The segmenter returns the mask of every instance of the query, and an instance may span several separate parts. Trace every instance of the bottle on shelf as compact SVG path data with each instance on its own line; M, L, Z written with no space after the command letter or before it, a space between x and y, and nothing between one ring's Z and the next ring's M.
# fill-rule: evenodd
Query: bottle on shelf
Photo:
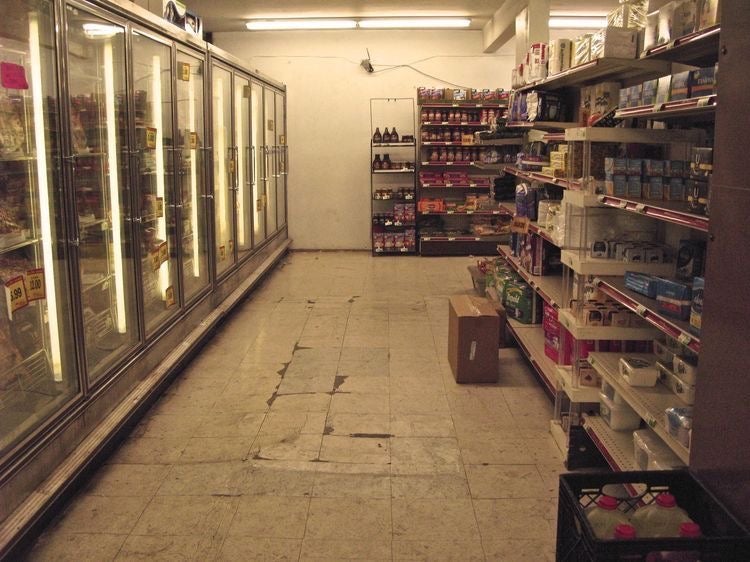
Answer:
M652 552L647 555L646 562L699 562L701 558L701 553L697 551L662 551L658 552ZM701 526L693 522L684 522L680 524L679 533L679 538L685 538L696 539L702 536Z
M427 121L432 122L436 121L436 115L435 111L431 109L428 114L428 118Z
M442 140L446 142L450 142L452 137L450 129L446 129L448 128L442 130Z
M451 134L453 143L454 142L460 142L461 140L461 131L458 129L453 129Z
M617 525L614 530L613 538L617 540L632 540L636 538L637 534L635 528L629 524L622 523Z
M586 511L586 516L597 538L606 539L613 537L617 526L623 524L630 525L628 518L623 512L619 510L619 503L616 498L606 495L602 495L596 502L594 506L590 507Z
M392 143L398 143L399 141L399 136L397 132L395 127L391 128L390 141Z
M668 493L660 493L652 504L642 507L635 512L632 518L632 522L641 538L654 538L675 537L679 536L681 523L693 523L686 512L678 506L674 496Z
M383 143L390 143L391 141L391 135L389 131L388 127L386 127L382 135Z
M420 120L421 122L425 122L429 120L429 113L427 109L422 109L420 113Z
M373 163L373 170L380 170L383 168L381 159L379 154L376 154Z
M447 151L447 161L451 162L455 161L456 151L452 149Z
M439 154L438 149L434 148L433 148L430 153L429 160L432 162L437 162L439 159Z
M378 126L376 129L372 139L373 143L379 144L382 143L382 135Z
M389 154L385 153L383 158L382 167L382 168L386 170L392 168L392 165Z

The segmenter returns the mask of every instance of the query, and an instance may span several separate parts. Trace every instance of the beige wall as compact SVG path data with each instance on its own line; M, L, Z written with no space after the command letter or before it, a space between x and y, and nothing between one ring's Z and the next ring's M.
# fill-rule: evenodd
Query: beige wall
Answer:
M213 38L217 45L242 59L248 66L288 84L288 136L290 148L289 232L297 249L370 249L370 98L389 97L415 97L417 86L449 86L438 78L462 85L479 88L509 87L513 56L512 48L493 55L482 54L482 32L466 31L437 31L391 32L360 30L356 31L296 32L216 33ZM437 78L422 76L408 67L368 75L359 65L368 47L374 65L411 65Z

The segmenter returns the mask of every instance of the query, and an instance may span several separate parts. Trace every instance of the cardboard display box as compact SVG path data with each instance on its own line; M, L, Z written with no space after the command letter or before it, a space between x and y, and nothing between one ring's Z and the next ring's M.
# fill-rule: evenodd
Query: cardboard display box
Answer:
M456 382L461 383L486 383L497 382L499 363L498 348L499 318L494 305L486 299L464 295L457 295L449 299L448 357Z

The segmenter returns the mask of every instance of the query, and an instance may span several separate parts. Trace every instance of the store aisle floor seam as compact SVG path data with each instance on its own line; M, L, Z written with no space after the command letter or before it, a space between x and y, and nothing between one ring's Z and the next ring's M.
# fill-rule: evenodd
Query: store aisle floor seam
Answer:
M376 258L365 252L293 252L217 331L215 336L174 382L124 442L46 530L26 556L28 560L423 560L554 560L557 475L564 470L561 454L548 431L553 409L517 349L501 349L501 382L487 385L456 385L447 358L448 296L471 293L470 258Z

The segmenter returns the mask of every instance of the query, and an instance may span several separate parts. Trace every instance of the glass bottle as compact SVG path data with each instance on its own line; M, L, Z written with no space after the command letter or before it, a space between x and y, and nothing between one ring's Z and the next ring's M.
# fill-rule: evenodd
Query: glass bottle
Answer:
M391 143L398 143L399 141L399 136L397 132L395 127L393 127L391 131L390 140Z
M425 122L429 120L429 113L427 109L422 109L420 113L420 121Z
M391 168L392 165L389 154L385 153L383 158L382 167L382 168L386 170Z
M373 136L373 143L374 143L378 144L382 142L382 135L380 131L379 127L376 127L376 130Z
M382 164L381 159L379 154L376 154L373 163L373 170L381 170L382 168Z
M389 131L388 127L386 127L382 135L383 143L390 143L391 141L391 135Z

